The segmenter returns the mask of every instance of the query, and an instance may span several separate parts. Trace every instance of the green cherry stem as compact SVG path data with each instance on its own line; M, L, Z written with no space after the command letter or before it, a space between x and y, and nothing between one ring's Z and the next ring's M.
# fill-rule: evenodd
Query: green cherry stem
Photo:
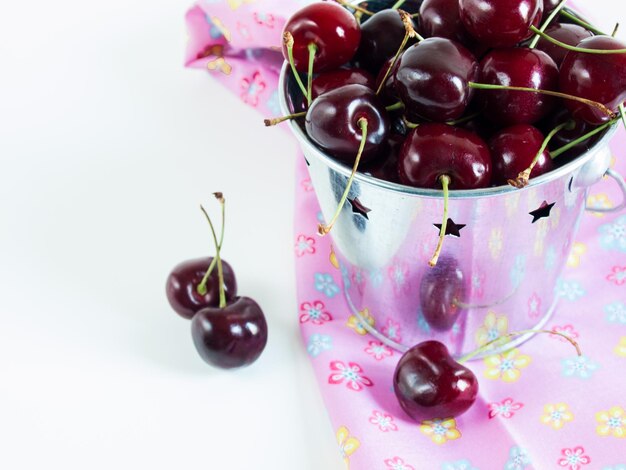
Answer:
M207 291L206 285L211 274L217 263L217 257L213 257L213 258L203 278L196 288L197 292L201 295L205 295ZM225 207L222 203L222 215L221 213L222 220L220 238L219 244L218 245L220 251L222 248L224 236L225 218ZM223 196L221 192L214 193L215 197L219 199L223 199Z
M575 23L587 29L592 32L596 35L601 35L606 36L607 34L601 31L592 25L573 14L566 10L562 10L561 15L569 19Z
M510 86L487 84L482 84L473 82L469 82L469 87L471 88L483 90L499 90L520 91L537 93L583 103L584 104L594 107L600 110L608 116L612 118L616 115L611 110L601 103L575 96L553 91L524 87Z
M425 39L416 32L413 26L411 16L406 12L402 10L397 10L405 27L405 35L401 44L392 61L386 71L376 91L376 95L379 95L385 85L388 78L394 68L396 63L408 41L411 38L417 38L420 42Z
M387 106L385 109L389 112L397 110L404 109L404 103L403 103L400 101L392 105Z
M436 266L443 247L443 244L447 229L448 213L449 189L449 185L451 180L448 175L440 175L439 180L443 189L444 202L443 219L440 232L437 246L435 251L429 263L430 268Z
M226 299L225 295L224 282L223 269L222 262L220 254L220 248L214 228L210 217L204 207L201 205L200 207L204 215L209 224L214 242L216 250L216 254L215 258L217 261L218 274L219 294L219 309L226 307ZM221 198L220 203L222 207L222 212L224 215L224 208L225 204L223 198Z
M620 23L616 23L616 24L613 31L611 35L611 37L615 38L620 28Z
M315 56L318 50L317 46L313 43L308 44L309 57L308 64L307 87L307 91L306 96L308 105L310 106L312 100L312 90L313 68Z
M366 118L360 117L357 123L361 130L361 140L352 171L343 194L338 204L336 211L329 224L319 224L318 229L318 234L321 236L325 236L331 231L339 216L348 197L351 186L358 168L363 151L366 143L368 131L368 122Z
M456 120L451 121L447 121L446 124L449 125L454 126L465 123L481 115L483 113L477 112L476 112L463 117Z
M552 12L544 22L540 29L541 32L544 32L564 7L568 0L562 0ZM540 35L536 34L533 39L529 46L530 49L534 49L537 45L541 37Z
M521 189L528 185L531 173L537 164L541 156L548 146L553 137L559 132L564 129L571 130L575 127L575 123L572 119L557 126L546 136L541 146L533 160L527 169L519 173L515 180L508 180L508 184L517 188Z
M620 116L625 129L626 129L626 110L623 103L618 106Z
M510 342L510 339L516 337L528 334L548 334L561 337L569 342L576 350L578 356L582 357L582 352L578 343L569 336L556 331L544 330L521 330L523 331L514 332L507 334L488 342L475 350L461 357L457 362L462 364L474 358L495 346L503 346Z
M305 96L308 98L307 90L302 81L298 72L295 67L295 63L293 53L294 40L293 35L288 31L283 32L283 42L287 50L290 67L298 85Z
M622 54L626 53L626 48L618 49L599 49L581 48L576 46L572 46L556 39L552 37L541 31L534 26L530 26L530 30L539 36L556 45L567 50L577 52L592 54L605 54L603 55L612 54Z
M396 10L402 7L406 0L398 0L392 7L392 9Z
M264 125L267 127L273 126L288 120L296 119L298 118L305 117L307 113L308 112L304 111L302 112L296 113L276 118L268 119L264 119Z
M581 143L602 132L616 123L620 120L619 116L618 118L613 119L571 142L557 149L551 153L551 157L553 160L557 158L564 153L573 148Z
M364 8L357 5L355 5L346 0L335 0L335 2L343 6L356 11L370 16L374 15L374 13Z

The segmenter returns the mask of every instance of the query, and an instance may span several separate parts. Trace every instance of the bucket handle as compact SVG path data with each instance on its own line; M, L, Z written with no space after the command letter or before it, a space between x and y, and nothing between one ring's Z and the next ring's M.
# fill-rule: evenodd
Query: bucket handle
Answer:
M592 207L586 206L585 210L589 212L604 213L612 213L620 211L626 207L626 182L621 174L612 169L608 169L605 175L615 180L622 192L622 201L620 205L613 207L609 208L603 207Z

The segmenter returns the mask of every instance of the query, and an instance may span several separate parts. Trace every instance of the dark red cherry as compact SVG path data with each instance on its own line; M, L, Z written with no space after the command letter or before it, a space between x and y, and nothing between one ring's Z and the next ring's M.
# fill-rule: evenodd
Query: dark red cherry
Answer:
M480 63L479 72L479 82L486 84L523 87L553 91L558 91L559 71L553 60L544 52L536 49L522 48L495 49L488 53ZM522 91L498 90L478 90L476 99L483 108L484 115L497 124L502 125L525 124L532 124L546 116L553 108L556 102L556 98L544 94Z
M423 316L429 325L434 329L440 331L448 331L453 327L463 309L459 305L466 297L466 284L463 273L460 268L456 259L450 257L442 256L435 267L426 271L420 283L420 305Z
M590 31L576 24L556 23L545 30L546 34L568 45L575 46L579 44L582 40L594 36ZM537 48L547 53L555 62L559 67L569 50L556 45L543 38L541 38L537 46Z
M170 273L166 282L166 294L171 307L181 316L190 320L198 310L207 307L217 307L219 303L219 284L217 267L211 272L206 285L206 294L202 295L197 292L197 287L201 282L213 259L212 256L184 261L177 265ZM237 293L237 287L235 275L233 269L226 261L222 260L225 292L227 300L233 299Z
M191 324L192 337L195 347L204 361L211 365L227 369L245 366L251 364L259 357L266 345L268 336L266 319L259 305L249 297L237 297L223 308L213 307L208 307L201 310L193 317Z
M347 164L353 164L359 149L362 133L359 120L364 117L368 123L366 143L360 160L364 163L375 158L383 148L382 144L386 141L389 130L389 119L383 105L373 90L362 85L354 84L344 86L323 94L313 101L306 115L305 122L306 131L310 139L331 155Z
M450 188L456 190L481 188L489 186L491 179L491 157L487 144L477 135L465 130L444 124L430 123L421 125L410 132L400 152L398 165L400 179L402 183L413 187L441 189L440 177L447 174L451 179Z
M544 7L544 11L543 18L547 18L552 11L560 4L561 0L543 0Z
M311 92L313 100L322 94L345 85L352 84L359 84L375 90L376 82L375 78L368 72L362 69L354 68L348 69L338 69L321 73L313 78Z
M577 96L601 103L613 111L617 111L619 105L626 101L626 53L618 54L593 54L569 51L561 65L560 76L560 83L561 92ZM578 102L567 100L565 104L575 119L581 119L595 125L601 124L610 120L610 116L598 109ZM603 36L594 36L580 42L578 46L583 48L605 50L626 48L626 44L614 38Z
M406 33L406 29L397 10L393 9L386 9L376 13L361 25L361 39L359 47L355 55L355 61L363 68L369 71L373 74L378 74L384 63L395 55L403 42Z
M567 109L563 108L541 122L539 127L545 135L557 126L570 120L574 122L574 126L571 130L565 128L558 132L551 140L548 147L551 151L556 150L585 135L593 130L595 126L581 120L574 120ZM601 136L601 134L580 143L557 158L553 160L556 165L562 165L571 161L585 152L593 146Z
M422 117L433 121L442 122L456 119L462 116L473 94L467 83L476 79L477 71L477 64L472 54L460 44L446 38L430 38L408 48L401 57L399 65L395 73L395 87L400 98L406 107L406 111L410 118Z
M393 58L389 58L382 66L376 78L376 84L375 88L377 91L382 81L386 77L386 81L381 91L378 96L380 97L385 105L392 105L400 101L395 85L395 72L397 71L400 61L396 61L392 71L387 75L387 71L392 64Z
M364 166L361 172L365 174L370 175L376 178L390 182L396 183L400 182L398 174L398 155L404 141L405 136L398 134L392 134L387 141L387 151L380 154L375 160Z
M533 33L529 29L531 25L538 26L541 20L543 11L543 0L459 0L460 16L464 26L470 35L480 42L491 47L511 47L530 37Z
M501 130L492 137L489 143L493 161L493 183L497 185L506 185L509 180L515 180L519 174L530 166L541 147L544 140L543 134L536 128L530 125L520 124ZM555 166L548 151L544 150L531 174L531 179L553 170Z
M476 399L478 391L478 381L473 372L453 359L445 345L437 341L427 341L418 344L407 351L400 359L396 367L394 375L394 391L401 407L412 419L419 423L425 420L455 418L462 414L472 406Z
M328 2L317 2L306 6L297 11L286 23L284 29L292 34L294 41L293 51L294 61L296 69L302 72L307 72L309 57L309 45L314 43L317 48L313 70L317 72L337 68L352 59L359 46L361 35L359 24L350 12L336 3ZM283 56L288 60L287 48L283 43Z

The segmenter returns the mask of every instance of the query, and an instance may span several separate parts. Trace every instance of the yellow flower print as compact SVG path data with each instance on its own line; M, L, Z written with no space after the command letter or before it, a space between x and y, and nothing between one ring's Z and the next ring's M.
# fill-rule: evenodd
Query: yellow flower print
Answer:
M493 311L489 311L484 321L483 325L478 330L476 334L476 341L479 346L481 346L502 336L508 333L508 320L505 315L499 316Z
M618 344L614 350L615 354L622 357L626 357L626 337L622 337L619 344Z
M209 70L217 70L221 71L224 75L231 75L232 67L223 57L219 57L209 62L208 61L207 66Z
M423 421L420 426L420 431L424 434L430 437L433 442L440 445L448 441L459 439L461 436L461 432L456 427L456 421L452 418L447 419L436 419Z
M234 10L238 9L240 7L245 4L249 4L254 2L256 0L227 0L227 2L231 9Z
M611 436L618 438L626 438L626 412L621 407L615 406L609 410L596 413L596 419L598 423L596 430L597 434L601 436Z
M594 195L590 195L587 200L587 207L595 207L604 208L608 209L614 207L613 203L606 194L596 194ZM598 212L589 211L590 214L597 217L605 217L606 214Z
M544 408L544 413L541 417L541 422L551 427L556 430L562 429L567 422L571 422L574 418L574 416L570 410L568 405L563 403L559 403L555 404L547 404Z
M339 269L340 269L339 261L338 260L333 246L331 244L330 248L330 252L329 259L330 263L334 268Z
M348 320L347 326L355 331L358 335L366 335L367 331L364 327L362 321L355 315L351 315ZM369 309L365 308L365 309L359 312L360 315L367 324L373 327L375 323L374 317L369 313Z
M503 246L503 237L501 228L494 228L491 232L489 243L489 248L493 259L498 260L502 252Z
M350 436L350 433L347 427L341 426L337 431L336 436L340 451L342 457L347 468L349 468L349 458L360 446L360 441L354 437Z
M571 268L576 268L580 266L581 261L581 257L587 252L587 248L586 244L582 243L575 243L569 255L567 262L567 266Z
M521 374L520 369L527 367L531 361L531 357L527 355L519 354L519 350L514 348L502 354L498 354L487 357L484 361L486 368L484 374L486 378L493 380L502 380L505 382L515 382L520 378Z

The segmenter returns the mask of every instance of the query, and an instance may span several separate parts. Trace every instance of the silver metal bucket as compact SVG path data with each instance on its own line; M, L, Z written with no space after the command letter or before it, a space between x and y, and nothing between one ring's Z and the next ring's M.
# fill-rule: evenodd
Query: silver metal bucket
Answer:
M555 289L573 243L585 206L589 188L607 175L615 180L626 196L626 185L622 177L609 169L611 155L608 144L618 125L609 129L589 151L574 161L546 175L531 180L529 186L520 190L507 186L450 193L449 216L456 224L463 225L458 236L446 236L438 272L427 264L436 246L443 213L443 191L406 187L357 173L348 200L358 199L356 208L351 201L346 203L331 233L333 247L340 263L345 296L352 311L365 329L386 343L401 351L423 340L436 339L446 344L455 356L463 355L502 333L542 328L552 315L558 300ZM309 173L325 220L331 220L351 170L324 153L313 144L295 121L291 121L290 126L300 145L308 164ZM452 282L449 277L451 263L456 265L455 276L462 276L462 298L452 300L459 313L456 323L448 328L436 329L422 310L423 305L436 300L421 297ZM291 74L286 65L282 70L279 87L281 108L284 114L292 113L290 97L300 92L292 83ZM508 344L511 348L529 338L529 333ZM624 203L610 211L623 209ZM535 212L548 205L542 212Z

